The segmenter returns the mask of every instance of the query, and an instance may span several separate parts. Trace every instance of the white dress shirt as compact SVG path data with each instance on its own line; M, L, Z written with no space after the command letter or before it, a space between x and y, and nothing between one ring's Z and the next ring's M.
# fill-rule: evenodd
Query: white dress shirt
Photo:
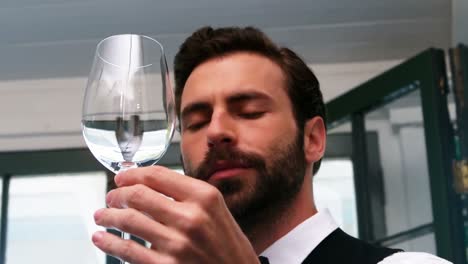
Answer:
M325 238L338 228L338 226L330 214L328 210L323 210L306 220L270 246L260 255L268 258L271 264L300 264ZM453 264L448 261L427 253L415 252L400 252L389 256L377 264Z

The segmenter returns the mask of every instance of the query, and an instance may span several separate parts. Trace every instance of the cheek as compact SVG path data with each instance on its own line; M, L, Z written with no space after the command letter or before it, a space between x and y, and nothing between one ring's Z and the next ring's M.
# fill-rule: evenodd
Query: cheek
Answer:
M282 142L289 142L296 138L297 132L297 128L296 124L294 120L287 119L283 117L284 118L272 118L264 122L249 126L245 127L244 130L247 133L243 133L245 139L244 143L247 148L255 146L261 149L263 153L267 154L271 154L271 150L276 146Z
M205 153L206 149L205 151L206 146L203 146L203 142L201 140L183 139L182 139L180 143L181 148L181 152L183 160L185 166L188 167L192 169L196 168L201 162L203 160Z

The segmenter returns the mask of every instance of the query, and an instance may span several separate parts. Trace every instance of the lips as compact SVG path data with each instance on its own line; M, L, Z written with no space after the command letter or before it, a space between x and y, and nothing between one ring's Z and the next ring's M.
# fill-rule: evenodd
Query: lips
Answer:
M215 163L215 164L211 169L207 175L208 175L208 179L220 179L234 176L246 169L250 167L250 166L241 162L229 161L219 161Z

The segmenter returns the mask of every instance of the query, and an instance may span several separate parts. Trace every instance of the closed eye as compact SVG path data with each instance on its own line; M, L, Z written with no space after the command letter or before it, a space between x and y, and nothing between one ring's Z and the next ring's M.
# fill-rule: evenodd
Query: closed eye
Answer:
M200 121L202 122L197 122L186 126L185 129L186 130L192 131L196 131L200 129L208 123L208 121Z
M252 119L256 119L261 117L266 113L264 112L249 112L245 113L240 113L239 116L243 117L241 118Z

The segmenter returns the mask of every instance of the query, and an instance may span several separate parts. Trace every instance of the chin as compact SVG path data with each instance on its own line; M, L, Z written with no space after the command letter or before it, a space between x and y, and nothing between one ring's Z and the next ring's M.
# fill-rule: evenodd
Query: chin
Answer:
M243 214L255 198L256 183L244 180L247 178L230 178L222 181L217 181L214 185L222 194L225 202L227 206L231 212L235 217Z

